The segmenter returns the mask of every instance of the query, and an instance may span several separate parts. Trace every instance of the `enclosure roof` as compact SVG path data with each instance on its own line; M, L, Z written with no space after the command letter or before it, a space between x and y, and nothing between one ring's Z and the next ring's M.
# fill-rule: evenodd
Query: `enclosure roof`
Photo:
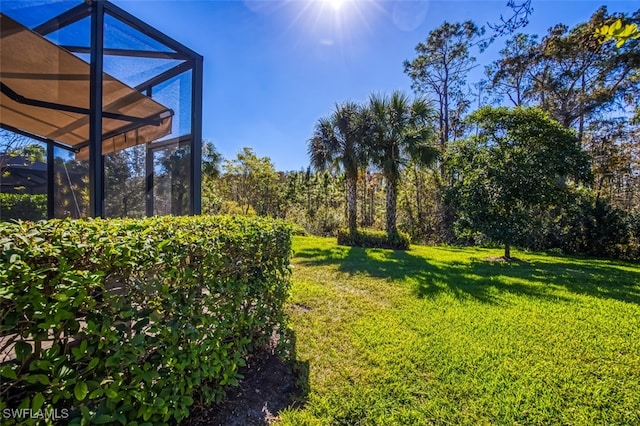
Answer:
M90 64L5 15L0 12L0 124L65 144L78 152L77 159L88 159L90 80ZM150 142L171 133L173 111L105 73L103 77L103 118L102 122L103 154L115 152L131 146Z

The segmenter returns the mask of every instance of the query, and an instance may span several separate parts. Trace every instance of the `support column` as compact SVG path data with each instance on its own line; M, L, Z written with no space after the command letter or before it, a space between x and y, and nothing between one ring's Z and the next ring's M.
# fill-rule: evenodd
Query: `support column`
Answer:
M198 55L193 61L192 78L191 129L192 138L191 145L191 160L190 201L190 214L195 215L201 214L201 189L202 173L201 169L202 155L202 107L203 77L203 57Z
M147 147L145 159L146 181L145 201L146 205L146 216L150 217L154 215L154 164L153 158L154 154L153 150Z
M47 143L47 218L50 219L54 218L55 204L55 187L54 185L55 181L54 164L55 160L54 151L55 147L54 147L53 143Z
M91 0L90 80L89 119L89 191L90 215L94 217L104 217L104 163L102 153L102 120L103 86L104 10L103 0Z

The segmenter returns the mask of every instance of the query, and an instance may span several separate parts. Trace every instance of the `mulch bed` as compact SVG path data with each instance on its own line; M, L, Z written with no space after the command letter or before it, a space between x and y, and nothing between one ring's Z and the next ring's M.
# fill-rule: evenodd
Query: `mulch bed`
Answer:
M239 386L228 389L226 400L219 404L206 407L191 407L189 418L183 421L180 425L195 426L215 426L219 425L230 426L246 426L269 425L278 420L278 412L284 408L294 406L301 392L296 386L296 379L292 366L275 355L264 353L250 359L247 366L239 372L245 377L240 381Z

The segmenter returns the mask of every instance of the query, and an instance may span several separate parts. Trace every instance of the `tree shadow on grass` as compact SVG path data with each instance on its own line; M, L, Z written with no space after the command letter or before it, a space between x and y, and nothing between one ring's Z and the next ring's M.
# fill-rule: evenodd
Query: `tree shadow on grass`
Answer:
M301 264L310 266L337 265L339 271L352 275L361 274L393 281L411 280L415 282L415 292L420 297L432 297L444 292L449 292L461 299L471 299L494 304L503 303L503 295L508 294L552 300L568 300L555 292L559 287L576 294L640 304L640 268L604 261L556 256L550 256L548 260L536 256L530 261L525 260L509 262L490 262L484 259L471 257L470 262L456 262L432 261L424 257L415 255L410 252L350 247L338 247L331 249L305 249L298 252L294 256ZM461 249L450 249L457 252Z

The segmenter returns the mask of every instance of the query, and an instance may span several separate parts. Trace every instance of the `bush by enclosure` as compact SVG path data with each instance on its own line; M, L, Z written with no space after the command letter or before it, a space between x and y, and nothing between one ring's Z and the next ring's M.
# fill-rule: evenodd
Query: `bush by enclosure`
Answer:
M362 247L369 248L381 248L401 250L408 250L410 245L410 239L407 233L397 232L390 235L383 231L356 229L358 230L340 229L338 233L337 241L339 245Z
M17 219L34 221L46 219L47 215L47 200L46 195L40 194L20 194L0 193L0 220L7 221L13 219Z
M222 399L225 386L236 384L244 357L251 351L267 344L273 333L284 326L283 304L289 289L290 228L284 222L257 218L217 216L151 218L142 220L56 220L33 223L0 223L0 279L2 355L15 354L15 359L1 364L2 385L0 409L57 410L64 423L164 424L173 419L179 421L187 416L189 407L196 402L205 404ZM21 424L39 421L14 418L5 424Z

